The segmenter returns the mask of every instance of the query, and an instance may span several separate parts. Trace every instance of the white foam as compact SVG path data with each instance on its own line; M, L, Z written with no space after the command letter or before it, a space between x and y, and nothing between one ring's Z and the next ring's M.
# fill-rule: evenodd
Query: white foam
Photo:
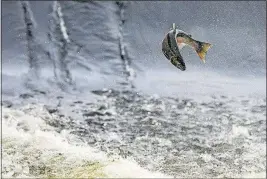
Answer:
M168 177L167 175L155 172L151 172L139 166L136 162L131 159L124 159L112 157L107 157L105 153L96 150L86 145L70 134L65 130L58 134L53 127L47 125L43 119L48 120L52 120L53 117L46 113L41 106L29 106L19 110L10 109L3 107L3 177L47 177L51 176L56 177L121 177L150 177L157 178ZM39 172L37 170L44 170L43 173ZM36 167L33 172L33 165Z
M249 135L248 129L242 126L237 126L233 125L232 128L232 129L233 136L238 136L242 135L246 137L250 136Z
M266 178L266 173L264 172L259 173L255 173L251 172L253 173L247 173L242 176L242 178Z

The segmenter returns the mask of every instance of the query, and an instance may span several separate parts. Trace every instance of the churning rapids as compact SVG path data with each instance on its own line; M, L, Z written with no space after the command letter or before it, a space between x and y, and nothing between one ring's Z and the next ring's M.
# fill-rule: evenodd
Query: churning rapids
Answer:
M265 158L266 154L266 99L242 97L213 96L204 102L198 102L188 98L180 98L152 96L131 91L118 91L109 89L91 91L95 95L94 100L67 96L59 96L49 97L51 105L47 100L44 92L38 92L20 95L25 106L7 101L3 101L4 110L3 116L4 121L9 119L6 109L12 107L30 114L39 109L37 116L50 126L54 127L55 131L60 134L66 130L80 141L111 156L118 155L123 158L132 158L142 167L151 171L163 173L167 176L186 177L227 177L264 176L266 164ZM16 130L32 131L21 121L16 126ZM26 163L29 157L22 153L20 157L15 159ZM4 144L4 161L13 154L8 152ZM39 102L39 108L35 107L37 98L46 102L44 106ZM39 165L47 165L38 159L38 152L35 161ZM29 172L28 175L40 176L39 172L33 173ZM4 175L8 170L8 165L4 164ZM8 139L4 136L4 141Z

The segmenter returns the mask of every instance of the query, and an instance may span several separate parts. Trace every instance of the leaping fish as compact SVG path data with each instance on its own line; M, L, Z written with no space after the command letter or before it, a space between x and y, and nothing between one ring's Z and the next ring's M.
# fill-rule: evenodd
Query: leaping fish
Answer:
M201 60L205 63L205 57L207 52L212 45L209 43L197 41L198 40L193 39L191 35L183 31L176 28L174 23L173 22L173 27L167 34L164 39L162 43L162 51L166 58L171 61L172 64L179 69L185 72L186 68L183 58L180 53L180 51L183 47L187 45L193 48L197 53Z

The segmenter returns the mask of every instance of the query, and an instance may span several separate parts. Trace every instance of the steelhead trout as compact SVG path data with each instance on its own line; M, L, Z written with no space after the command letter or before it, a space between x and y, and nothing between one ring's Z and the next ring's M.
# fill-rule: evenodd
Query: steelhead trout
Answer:
M180 53L180 51L183 47L187 45L193 48L197 53L201 60L205 63L205 57L207 52L211 46L211 44L210 43L202 42L196 40L191 37L191 35L181 30L178 30L175 26L175 24L173 24L173 28L167 34L164 39L162 43L162 51L165 56L174 66L183 71L185 71L186 67L183 58Z

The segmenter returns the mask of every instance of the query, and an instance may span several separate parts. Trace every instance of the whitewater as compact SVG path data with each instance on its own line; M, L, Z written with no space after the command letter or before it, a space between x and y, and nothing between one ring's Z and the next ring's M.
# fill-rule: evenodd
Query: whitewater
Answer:
M2 119L3 131L3 177L10 177L115 177L165 177L193 177L197 175L203 177L265 177L266 157L266 112L265 107L266 102L263 91L247 94L243 91L242 95L212 94L204 97L200 94L191 93L191 97L178 98L169 94L157 94L149 95L147 90L137 92L131 91L119 91L112 89L104 89L100 90L92 90L90 95L86 92L75 92L66 95L61 92L47 91L24 92L16 97L12 96L5 96L3 103ZM185 96L189 92L178 91L177 95ZM190 82L187 89L190 89Z

